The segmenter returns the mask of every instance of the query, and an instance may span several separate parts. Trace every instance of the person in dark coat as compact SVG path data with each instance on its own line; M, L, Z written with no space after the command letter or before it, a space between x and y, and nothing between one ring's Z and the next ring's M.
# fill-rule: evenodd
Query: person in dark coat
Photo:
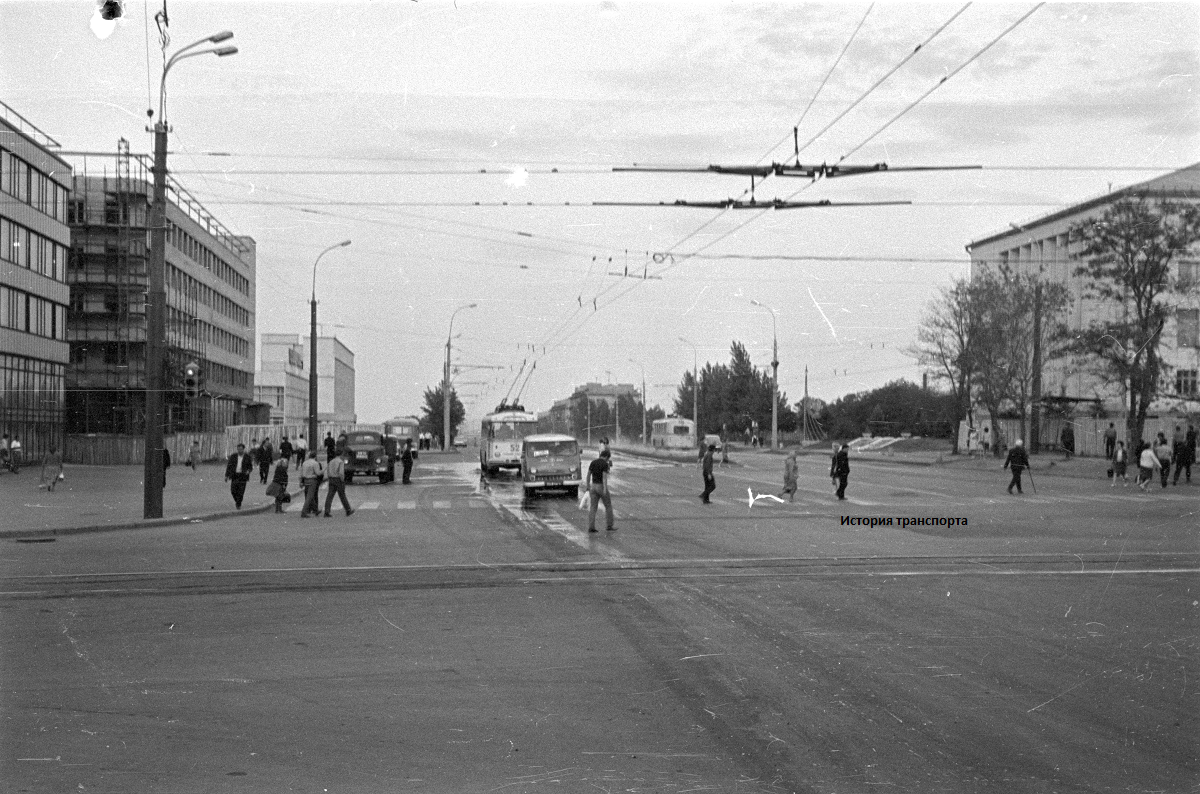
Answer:
M1007 455L1004 465L1005 469L1012 468L1012 479L1006 491L1011 495L1013 487L1016 487L1018 494L1022 493L1021 475L1024 470L1029 467L1029 458L1021 439L1017 439Z
M332 461L333 457L339 454L336 449L336 443L330 431L328 432L323 442L326 451L327 463Z
M714 492L716 487L715 480L713 473L713 468L715 445L709 444L700 462L701 470L704 482L704 490L700 496L702 503L707 504L711 504L710 495Z
M224 478L231 483L231 494L234 500L236 509L240 510L247 484L253 471L253 461L245 450L245 445L238 443L236 452L230 455L228 459Z
M162 471L163 475L161 484L163 489L165 489L166 483L166 472L170 467L172 462L169 451L165 447L162 451Z
M1180 466L1186 470L1186 482L1190 484L1191 468L1196 462L1197 432L1194 426L1189 423L1188 428L1185 434L1185 454L1184 459Z
M1186 433L1182 429L1181 425L1176 425L1172 439L1173 457L1175 465L1173 484L1178 485L1180 474L1185 466L1189 469L1188 473L1190 476L1190 461L1188 456L1187 441Z
M1117 439L1117 432L1114 423L1110 422L1109 426L1104 433L1105 455L1107 460L1113 460L1115 452Z
M293 454L293 447L288 438L284 435L279 446L279 455L284 464L285 468L290 464L290 460Z
M274 474L272 478L272 484L280 486L274 497L275 501L275 513L284 513L282 505L289 500L288 495L288 488L289 480L287 459L281 457L276 464Z
M266 484L268 479L270 467L273 460L273 450L269 438L265 438L260 446L254 451L259 470L260 484Z
M411 439L407 439L404 443L400 458L402 465L402 484L410 484L410 477L414 462L415 453L414 452Z
M839 500L846 500L845 491L847 487L850 468L848 457L848 444L842 444L832 457L830 474L833 484L837 485L836 495Z
M1075 449L1075 439L1072 425L1068 422L1062 429L1060 436L1061 445L1065 453L1066 459L1070 459L1074 453Z

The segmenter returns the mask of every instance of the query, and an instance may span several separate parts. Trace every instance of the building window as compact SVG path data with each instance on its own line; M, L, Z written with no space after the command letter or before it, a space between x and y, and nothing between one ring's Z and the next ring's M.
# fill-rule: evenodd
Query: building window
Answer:
M1179 265L1177 284L1178 288L1182 290L1188 290L1193 288L1200 284L1200 261L1181 261Z
M1176 314L1177 324L1177 347L1200 347L1200 309L1179 309Z
M1177 394L1181 396L1195 397L1198 392L1198 371L1194 369L1186 370L1181 370L1176 371L1175 389Z

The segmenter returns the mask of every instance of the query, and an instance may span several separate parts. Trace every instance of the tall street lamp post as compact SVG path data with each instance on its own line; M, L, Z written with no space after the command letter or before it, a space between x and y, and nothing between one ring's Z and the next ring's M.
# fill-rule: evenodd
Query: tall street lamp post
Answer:
M679 340L693 348L694 354L693 383L693 423L698 443L701 437L700 430L698 423L698 393L699 389L698 378L698 349L695 344L680 335Z
M164 477L163 462L165 339L166 296L165 283L167 140L169 129L166 119L166 78L172 66L184 59L209 53L222 57L238 53L237 47L230 46L195 50L204 44L216 44L234 37L232 32L224 31L189 44L178 51L165 63L160 83L159 117L152 130L154 135L153 196L150 220L150 258L147 276L146 311L145 373L146 397L143 486L143 515L145 519L162 518Z
M477 308L476 302L458 308L452 313L449 328L446 346L446 355L444 369L443 392L443 429L442 450L450 449L450 406L451 398L450 385L451 363L451 341L453 334L453 325L454 319L458 312L467 309Z
M646 444L648 440L647 437L647 413L646 390L646 386L644 370L644 366L639 362L633 359L629 359L630 363L638 364L641 371L642 379L642 428L641 443Z
M317 268L318 263L325 254L339 247L345 247L351 245L351 240L344 240L325 249L319 254L314 262L313 271L312 295L310 303L311 310L310 343L309 406L308 430L309 434L309 449L317 450L318 418L318 384L317 361L317 304L315 291Z
M778 440L778 364L776 310L756 300L751 300L751 304L770 311L773 323L773 357L771 362L773 371L772 384L772 450L779 449Z

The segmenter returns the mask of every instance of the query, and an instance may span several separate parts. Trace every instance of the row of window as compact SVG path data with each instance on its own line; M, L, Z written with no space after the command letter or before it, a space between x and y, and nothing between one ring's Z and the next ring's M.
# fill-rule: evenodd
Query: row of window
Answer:
M243 294L248 296L250 292L250 282L205 245L173 223L169 223L168 238L171 245L192 259Z
M0 355L0 427L2 431L20 439L27 462L38 460L52 448L63 450L64 386L64 365L15 355Z
M206 369L204 380L205 386L211 391L214 386L227 386L237 389L249 391L251 387L251 373L209 361L201 365Z
M250 311L211 287L195 279L173 265L167 265L166 283L168 287L175 290L187 298L194 299L231 319L239 325L248 327L250 323Z
M34 271L60 282L65 282L67 254L67 248L25 227L4 218L0 218L0 259Z
M1176 313L1177 329L1177 347L1181 348L1188 347L1200 347L1200 309L1178 309Z
M244 359L250 358L250 343L244 338L192 316L174 307L168 307L167 321L170 328L175 329L178 334L187 337L198 336L201 341L220 348Z
M11 151L0 149L0 190L62 223L66 223L68 191L43 172L30 165Z
M5 286L0 286L0 327L7 328L48 338L62 340L66 337L65 307L23 291Z
M1196 397L1200 392L1200 384L1198 384L1198 371L1194 369L1186 370L1176 370L1175 387L1176 394L1187 397Z

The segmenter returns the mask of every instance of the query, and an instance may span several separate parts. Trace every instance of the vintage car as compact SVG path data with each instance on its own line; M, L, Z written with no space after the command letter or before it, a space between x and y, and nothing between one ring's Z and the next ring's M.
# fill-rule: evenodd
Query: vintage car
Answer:
M385 439L380 433L372 431L353 431L346 434L345 449L348 453L345 468L345 483L352 483L354 476L376 476L381 484L394 481L395 453L393 439Z
M579 444L573 436L560 434L535 434L523 438L521 453L521 471L525 496L529 497L544 489L565 489L572 498L577 498L581 481L581 456Z

